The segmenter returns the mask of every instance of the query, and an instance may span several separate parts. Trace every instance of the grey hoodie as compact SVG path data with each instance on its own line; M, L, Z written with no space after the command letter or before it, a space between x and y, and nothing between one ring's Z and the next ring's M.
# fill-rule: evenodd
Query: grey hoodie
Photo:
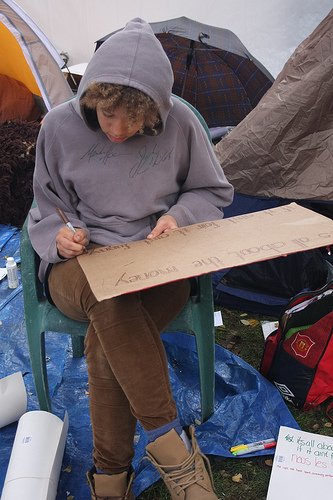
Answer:
M28 229L32 244L41 259L39 277L44 282L46 265L64 260L57 255L56 237L63 224L56 211L58 206L65 212L74 227L86 229L89 241L106 246L146 238L160 216L167 213L174 217L179 226L223 218L223 207L229 205L233 198L233 189L227 180L213 152L212 146L202 125L190 108L179 99L171 95L173 76L171 65L160 43L147 23L139 18L128 23L124 29L111 36L94 54L80 83L76 97L54 108L45 116L38 136L34 177L34 193L37 207L30 211ZM147 94L159 105L161 122L156 136L149 134L137 134L122 143L112 143L101 130L92 128L80 105L80 100L88 85L93 81L117 83L137 88Z

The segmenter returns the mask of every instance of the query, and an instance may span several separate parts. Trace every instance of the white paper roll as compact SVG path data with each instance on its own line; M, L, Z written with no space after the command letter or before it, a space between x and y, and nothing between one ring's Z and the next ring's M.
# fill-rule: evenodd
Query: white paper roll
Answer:
M19 421L2 493L1 500L12 500L16 499L33 500L55 500L67 434L68 426L67 412L63 421L51 413L42 411L33 411L24 414Z
M27 406L27 395L25 386L21 372L17 372L0 380L0 428L10 424L16 421L26 412Z

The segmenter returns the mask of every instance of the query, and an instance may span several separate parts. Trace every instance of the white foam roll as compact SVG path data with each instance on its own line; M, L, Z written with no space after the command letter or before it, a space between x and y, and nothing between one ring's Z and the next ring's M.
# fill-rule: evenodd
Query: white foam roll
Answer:
M10 424L16 421L26 412L27 406L27 395L25 386L21 372L17 372L0 380L0 428Z
M51 413L42 411L32 411L24 414L19 421L2 492L1 500L23 499L28 500L55 500L65 446L68 427L68 419L67 412L63 421Z

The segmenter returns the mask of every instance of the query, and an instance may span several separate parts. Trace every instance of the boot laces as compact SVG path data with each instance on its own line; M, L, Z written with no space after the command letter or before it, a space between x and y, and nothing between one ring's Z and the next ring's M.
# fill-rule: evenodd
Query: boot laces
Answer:
M194 450L193 449L191 454L179 467L175 468L175 465L159 465L152 456L147 457L161 472L162 479L174 490L179 494L181 492L185 490L190 486L197 483L200 480L204 480L203 470L204 464L203 467L195 463L196 456L202 457L206 463L211 482L213 485L213 481L211 469L209 461L205 455L201 453L198 448Z

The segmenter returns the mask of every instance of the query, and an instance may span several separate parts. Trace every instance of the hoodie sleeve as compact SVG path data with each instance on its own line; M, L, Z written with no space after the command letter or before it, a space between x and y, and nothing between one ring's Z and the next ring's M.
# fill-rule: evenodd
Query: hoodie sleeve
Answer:
M59 173L59 163L61 160L61 154L58 154L59 144L55 141L56 134L56 119L51 111L45 117L41 128L38 137L36 149L36 161L33 181L34 197L36 207L31 209L29 213L28 226L28 230L32 245L43 262L50 263L55 263L65 260L57 254L56 237L59 231L64 225L56 210L57 206L62 209L74 227L86 229L89 240L89 231L85 225L79 218L75 208L77 203L77 198L74 188L65 184ZM46 139L50 136L50 140Z
M216 157L211 143L204 128L197 117L187 105L177 101L169 118L175 120L179 129L179 134L188 146L188 166L187 175L182 187L176 204L171 207L167 213L175 218L179 226L182 226L219 219L223 218L223 207L230 205L233 199L234 189L227 179Z

